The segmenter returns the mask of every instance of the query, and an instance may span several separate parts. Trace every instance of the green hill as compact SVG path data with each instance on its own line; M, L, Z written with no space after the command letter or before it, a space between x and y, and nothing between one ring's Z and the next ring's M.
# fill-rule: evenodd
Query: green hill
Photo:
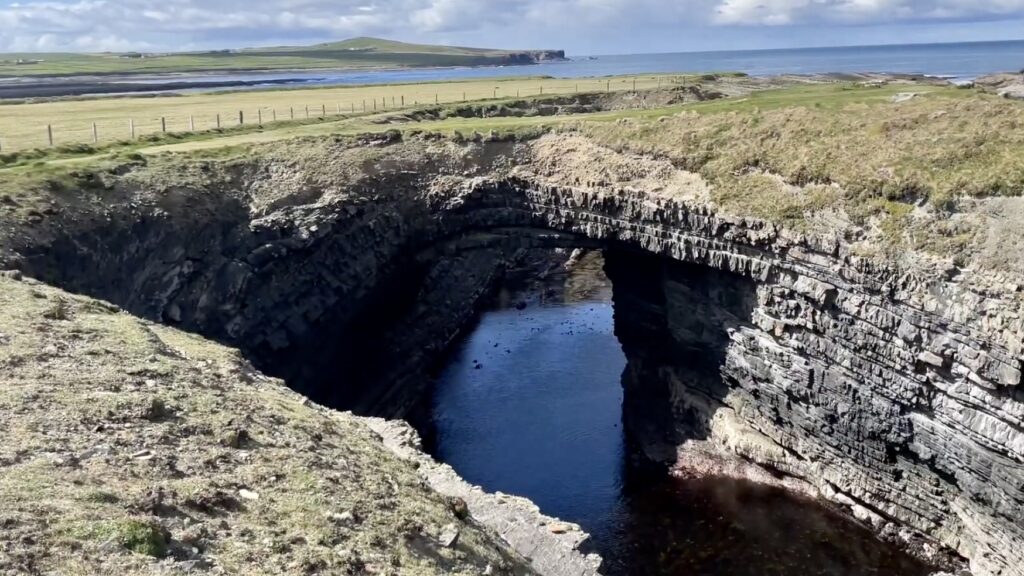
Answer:
M168 53L111 53L91 54L69 53L30 53L0 54L0 76L66 76L96 74L124 74L223 71L255 71L353 68L357 69L423 67L476 66L523 64L564 58L564 52L549 50L504 50L413 44L375 38L361 37L342 41L308 46L286 46L198 52Z

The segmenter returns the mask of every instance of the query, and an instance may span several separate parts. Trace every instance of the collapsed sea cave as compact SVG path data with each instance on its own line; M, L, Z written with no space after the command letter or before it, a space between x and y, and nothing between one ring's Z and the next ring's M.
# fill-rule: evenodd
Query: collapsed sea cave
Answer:
M430 436L432 382L510 277L533 281L560 273L573 249L602 255L614 305L614 336L625 362L621 375L621 418L628 459L660 466L632 468L623 484L655 486L636 501L665 534L680 533L672 523L679 486L665 484L668 469L701 495L729 493L733 508L799 509L840 529L835 539L864 543L850 534L874 534L916 554L919 561L883 547L821 573L927 573L931 567L960 570L965 556L979 573L1022 575L1014 542L1022 542L1023 475L1014 457L1020 373L1011 351L962 318L959 300L946 294L922 307L912 299L939 292L850 257L839 240L794 237L763 221L723 216L710 207L637 189L566 185L523 176L438 177L426 186L417 171L401 166L375 174L373 182L343 194L307 190L254 207L251 189L273 186L274 170L262 166L217 190L174 187L139 203L127 189L124 201L90 218L79 217L22 239L3 264L60 287L108 300L133 313L237 346L258 368L324 405L365 415L412 419ZM633 573L606 538L608 574ZM776 572L759 565L757 573L793 574L814 569L788 560ZM499 142L481 155L499 159L511 146ZM986 414L956 425L981 402ZM640 521L636 534L658 533ZM776 521L799 527L794 515ZM650 556L679 550L667 545ZM968 377L978 385L963 394Z

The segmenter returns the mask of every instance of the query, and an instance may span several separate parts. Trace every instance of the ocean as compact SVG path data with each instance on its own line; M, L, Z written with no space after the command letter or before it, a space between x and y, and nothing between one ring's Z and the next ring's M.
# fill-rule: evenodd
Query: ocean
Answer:
M998 72L1016 72L1024 68L1024 40L993 42L814 48L594 56L572 56L568 61L519 66L365 71L315 71L256 74L202 75L203 80L279 81L286 80L305 85L374 84L496 77L545 75L562 78L586 77L627 74L738 71L757 76L838 72L880 72L918 74L942 77L957 81L967 81L982 75Z

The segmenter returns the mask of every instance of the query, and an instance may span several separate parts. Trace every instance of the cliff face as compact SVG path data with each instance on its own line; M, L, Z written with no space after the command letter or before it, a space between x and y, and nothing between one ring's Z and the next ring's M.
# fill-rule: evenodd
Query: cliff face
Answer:
M977 574L1024 575L1024 392L1020 389L1024 331L1020 287L1007 279L959 268L942 277L920 277L856 256L842 238L795 235L762 221L724 215L706 201L706 186L699 178L653 160L591 156L594 172L617 171L628 178L578 178L577 164L532 145L493 144L480 147L414 144L394 148L370 178L341 184L333 172L298 174L289 163L250 164L233 180L206 187L167 189L158 194L124 185L125 200L94 219L80 217L8 242L10 264L49 281L110 299L136 312L234 343L298 387L367 409L404 406L423 369L454 335L502 265L530 246L586 243L606 248L615 292L618 331L635 377L627 379L626 420L652 456L686 466L706 447L741 457L785 484L823 495L891 537L914 541L917 533L961 553ZM359 342L385 343L397 353L368 360ZM310 363L327 351L337 359L329 381ZM386 310L389 319L373 330L361 314L381 319Z

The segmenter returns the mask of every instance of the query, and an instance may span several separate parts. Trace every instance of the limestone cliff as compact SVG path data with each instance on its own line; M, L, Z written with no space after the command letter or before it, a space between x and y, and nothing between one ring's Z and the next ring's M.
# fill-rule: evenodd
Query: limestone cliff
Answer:
M134 312L238 345L253 360L309 393L369 411L406 405L426 367L460 328L494 275L525 246L586 243L607 249L616 293L617 329L640 381L657 384L627 385L627 420L654 455L684 464L698 442L742 457L778 478L841 504L878 531L934 551L939 543L967 557L975 574L1024 575L1024 393L1020 389L1024 332L1022 284L1012 273L930 262L927 271L863 255L864 234L853 240L841 229L798 234L770 222L724 213L708 200L708 182L665 161L610 152L580 140L554 135L538 142L457 144L428 138L402 143L389 139L319 144L300 159L277 150L226 166L177 166L175 184L159 184L138 175L162 169L158 163L125 175L107 174L95 202L54 195L52 216L34 227L14 227L3 242L5 263L41 279L111 300ZM383 342L393 349L368 358L365 344ZM311 359L331 356L330 379Z

